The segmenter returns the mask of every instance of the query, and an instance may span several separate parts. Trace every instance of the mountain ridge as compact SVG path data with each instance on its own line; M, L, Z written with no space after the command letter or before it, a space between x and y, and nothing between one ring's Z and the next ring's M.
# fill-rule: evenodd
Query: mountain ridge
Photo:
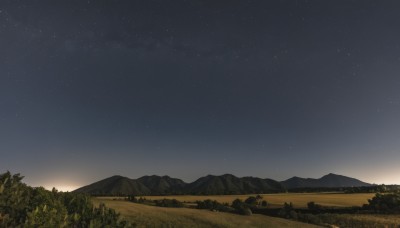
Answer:
M261 178L249 176L241 177L237 177L231 174L215 175L209 175L201 177L192 182L187 183L180 179L171 177L167 175L162 176L154 175L148 175L135 179L117 175L112 176L74 190L74 192L78 192L87 193L93 195L162 195L186 194L199 195L252 194L274 193L285 192L290 189L303 188L328 188L349 187L370 186L372 185L354 178L336 174L330 173L317 179L311 178L303 178L295 176L286 180L281 182L267 178Z
M286 189L305 188L330 188L351 187L372 186L372 184L361 181L355 178L349 177L342 175L332 173L328 173L330 174L325 175L320 178L304 178L295 176L286 180L281 182Z

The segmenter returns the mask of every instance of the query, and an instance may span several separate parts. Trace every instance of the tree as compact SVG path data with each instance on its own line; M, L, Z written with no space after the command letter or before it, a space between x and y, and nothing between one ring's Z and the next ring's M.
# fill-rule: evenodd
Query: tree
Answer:
M248 197L244 202L250 206L256 206L258 205L258 201L256 197L250 196L252 197Z
M232 202L232 206L238 214L247 215L252 215L252 212L248 205L241 200L240 199L236 199Z
M28 187L20 181L24 178L19 174L11 175L10 171L5 173L0 175L0 222L0 226L11 227L17 226L20 222L24 222L26 218L28 211L33 208L28 206L29 202L32 189Z
M258 194L256 197L257 205L260 205L262 201L263 197L262 196Z
M319 210L323 207L321 205L314 203L316 202L310 201L312 202L308 202L307 205L308 209L313 210Z
M393 193L385 194L377 193L373 198L368 200L369 204L364 206L366 207L375 211L375 212L382 213L399 213L400 211L400 193Z
M268 202L265 200L264 199L261 203L261 206L266 207L268 206Z
M298 217L296 211L295 211L292 203L291 202L289 203L285 202L283 207L278 213L281 217L289 219L293 219L297 220Z
M0 175L0 227L118 227L128 227L131 225L123 221L120 221L118 213L102 204L97 208L92 204L90 196L84 194L68 193L59 192L55 189L48 191L42 187L34 188L27 186L21 182L23 177L18 174L13 175L9 172Z

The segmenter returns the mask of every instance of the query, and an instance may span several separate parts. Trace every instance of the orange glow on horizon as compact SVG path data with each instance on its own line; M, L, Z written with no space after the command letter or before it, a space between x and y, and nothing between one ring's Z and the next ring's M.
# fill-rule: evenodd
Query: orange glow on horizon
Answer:
M42 186L46 189L51 191L53 188L53 187L57 189L58 191L67 192L67 191L70 192L82 186L75 185L61 184L57 185L57 184L55 185L50 185Z

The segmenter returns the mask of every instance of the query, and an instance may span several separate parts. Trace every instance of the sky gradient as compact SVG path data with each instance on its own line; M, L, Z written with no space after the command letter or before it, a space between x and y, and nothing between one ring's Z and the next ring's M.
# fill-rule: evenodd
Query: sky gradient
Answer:
M316 178L329 173L343 174L373 183L400 184L400 29L400 1L316 1L261 1L163 0L129 1L41 1L3 0L0 5L0 170L24 174L27 184L68 189L88 184L115 174L136 178L145 175L168 175L190 181L205 175L230 173L239 176L254 176L282 180L295 176Z

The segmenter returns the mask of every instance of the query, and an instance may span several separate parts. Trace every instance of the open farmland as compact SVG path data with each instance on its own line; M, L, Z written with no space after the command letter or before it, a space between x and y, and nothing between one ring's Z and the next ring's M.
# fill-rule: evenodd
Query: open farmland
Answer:
M325 206L343 207L356 206L361 206L369 202L367 200L372 198L376 194L370 193L351 194L337 193L284 193L282 194L263 194L263 199L267 201L272 207L282 207L285 202L292 202L295 207L299 208L303 207L307 207L307 202L313 201L318 204ZM251 195L223 195L201 196L186 195L168 196L147 196L144 198L153 200L166 198L169 199L176 199L183 202L193 203L198 200L203 200L208 199L215 200L221 203L232 203L233 200L238 199L244 200L250 196L254 196L255 194Z
M397 214L388 215L372 214L321 214L317 216L324 223L329 224L333 224L339 227L353 227L374 228L381 228L396 227L400 227L400 216Z
M140 227L292 227L307 228L318 227L313 225L277 218L261 215L243 216L229 213L215 212L204 210L184 208L167 208L151 206L119 200L111 200L113 199L102 197L104 198L93 198L94 204L104 203L109 207L114 209L120 213L124 218Z

